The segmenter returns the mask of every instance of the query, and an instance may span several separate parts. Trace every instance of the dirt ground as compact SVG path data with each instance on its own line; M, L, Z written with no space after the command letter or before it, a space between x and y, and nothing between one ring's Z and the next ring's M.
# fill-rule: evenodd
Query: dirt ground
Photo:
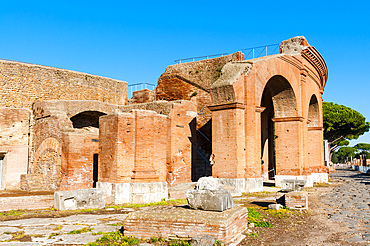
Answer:
M324 210L327 206L320 202L320 197L325 196L325 194L336 186L342 184L339 182L335 182L327 186L318 186L307 189L309 196L309 209L298 211L290 210L286 213L276 214L267 213L266 206L273 201L266 200L268 197L263 198L261 197L249 202L243 202L246 206L253 207L262 214L263 220L271 223L274 226L270 228L258 227L250 228L246 233L246 238L239 244L240 246L249 245L310 245L369 245L364 243L348 242L345 240L351 237L347 232L349 228L339 223L328 220L328 212Z

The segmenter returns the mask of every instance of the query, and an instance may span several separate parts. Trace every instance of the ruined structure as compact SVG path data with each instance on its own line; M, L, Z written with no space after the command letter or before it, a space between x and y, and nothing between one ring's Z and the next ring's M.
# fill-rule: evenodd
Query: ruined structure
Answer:
M202 176L212 176L244 192L261 190L263 179L275 178L277 186L285 178L304 178L308 185L327 180L323 158L322 95L327 77L327 69L324 60L315 48L309 45L304 37L296 37L280 43L280 54L244 61L244 54L240 52L221 57L169 66L159 79L155 91L145 90L135 92L132 99L127 100L127 83L97 76L55 68L10 61L0 61L0 81L2 85L0 92L0 153L1 189L50 190L71 190L96 187L106 188L112 203L155 201L166 196L167 186L198 180ZM214 166L208 162L212 153Z

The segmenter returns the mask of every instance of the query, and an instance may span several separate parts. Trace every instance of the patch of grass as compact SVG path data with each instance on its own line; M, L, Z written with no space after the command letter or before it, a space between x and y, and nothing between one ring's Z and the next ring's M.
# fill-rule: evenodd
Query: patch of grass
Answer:
M11 210L9 211L2 212L1 211L0 216L19 216L27 212L23 210Z
M259 227L270 228L274 226L269 222L265 221L257 221L255 222L254 223L255 227Z
M262 215L261 213L257 211L253 208L248 208L248 223L254 223L254 226L257 227L261 227L270 228L274 226L269 222L265 221L261 221Z
M216 79L220 77L222 73L222 71L221 73L222 68L217 68L216 71L216 76L215 74L214 79Z
M94 235L103 235L105 233L101 231L94 233L91 234Z
M59 230L63 227L61 226L57 226L52 229L53 230Z
M80 234L89 232L93 230L93 228L86 227L81 229L71 231L71 232L66 233L68 234Z
M256 192L248 193L244 193L241 195L248 197L266 197L270 196L274 194L273 192L263 191L261 192Z
M258 233L252 232L250 233L244 234L252 238L258 238L259 237Z
M118 223L114 224L107 224L107 226L124 226L124 224L122 223Z
M158 242L158 238L156 237L151 237L149 241L152 243L154 243Z
M55 236L60 235L60 233L53 233L49 234L49 237L48 238L50 239Z
M286 208L283 208L278 210L268 209L266 211L267 213L274 217L283 218L289 218L291 214L292 214L294 213L290 210Z
M331 186L327 183L314 183L313 187L328 187Z
M116 245L128 246L131 245L138 245L140 242L140 240L136 238L132 237L125 236L119 231L115 232L109 233L104 233L102 237L98 239L94 242L87 244L90 246L97 246Z
M190 243L188 241L176 240L171 240L168 245L171 246L190 246Z
M173 200L163 201L154 203L144 204L130 204L112 205L106 207L109 208L121 209L125 208L138 208L150 206L165 206L172 205L172 206L188 204L186 199L175 199Z
M254 223L260 220L261 216L261 213L256 211L254 208L247 208L248 210L248 222L250 223Z

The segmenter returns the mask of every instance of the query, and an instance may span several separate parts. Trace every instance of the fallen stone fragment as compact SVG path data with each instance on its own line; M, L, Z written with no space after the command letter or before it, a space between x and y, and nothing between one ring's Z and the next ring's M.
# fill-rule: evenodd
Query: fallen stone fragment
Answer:
M213 236L207 235L199 235L195 236L191 239L190 244L192 246L213 246L215 242L215 238Z
M219 211L221 212L225 210L229 209L233 207L233 200L230 192L226 190L218 183L217 179L210 177L202 177L198 182L194 190L187 190L187 199L189 206L193 209L199 209L209 211Z
M280 204L269 204L268 207L268 209L278 210L283 208L284 207Z

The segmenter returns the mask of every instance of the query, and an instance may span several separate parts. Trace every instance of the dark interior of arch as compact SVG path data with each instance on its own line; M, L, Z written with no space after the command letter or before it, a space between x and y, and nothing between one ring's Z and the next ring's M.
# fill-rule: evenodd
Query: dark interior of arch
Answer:
M92 127L99 128L99 117L107 114L97 111L84 111L70 118L73 124L73 127L76 128Z
M276 75L271 78L266 85L263 94L261 102L261 105L265 97L270 97L273 103L274 109L274 114L276 118L285 117L292 117L297 116L297 112L296 99L293 89L288 81L282 76Z
M319 115L318 104L317 97L314 95L312 95L311 99L310 99L308 115L309 124L307 125L310 127L315 127L319 126Z

